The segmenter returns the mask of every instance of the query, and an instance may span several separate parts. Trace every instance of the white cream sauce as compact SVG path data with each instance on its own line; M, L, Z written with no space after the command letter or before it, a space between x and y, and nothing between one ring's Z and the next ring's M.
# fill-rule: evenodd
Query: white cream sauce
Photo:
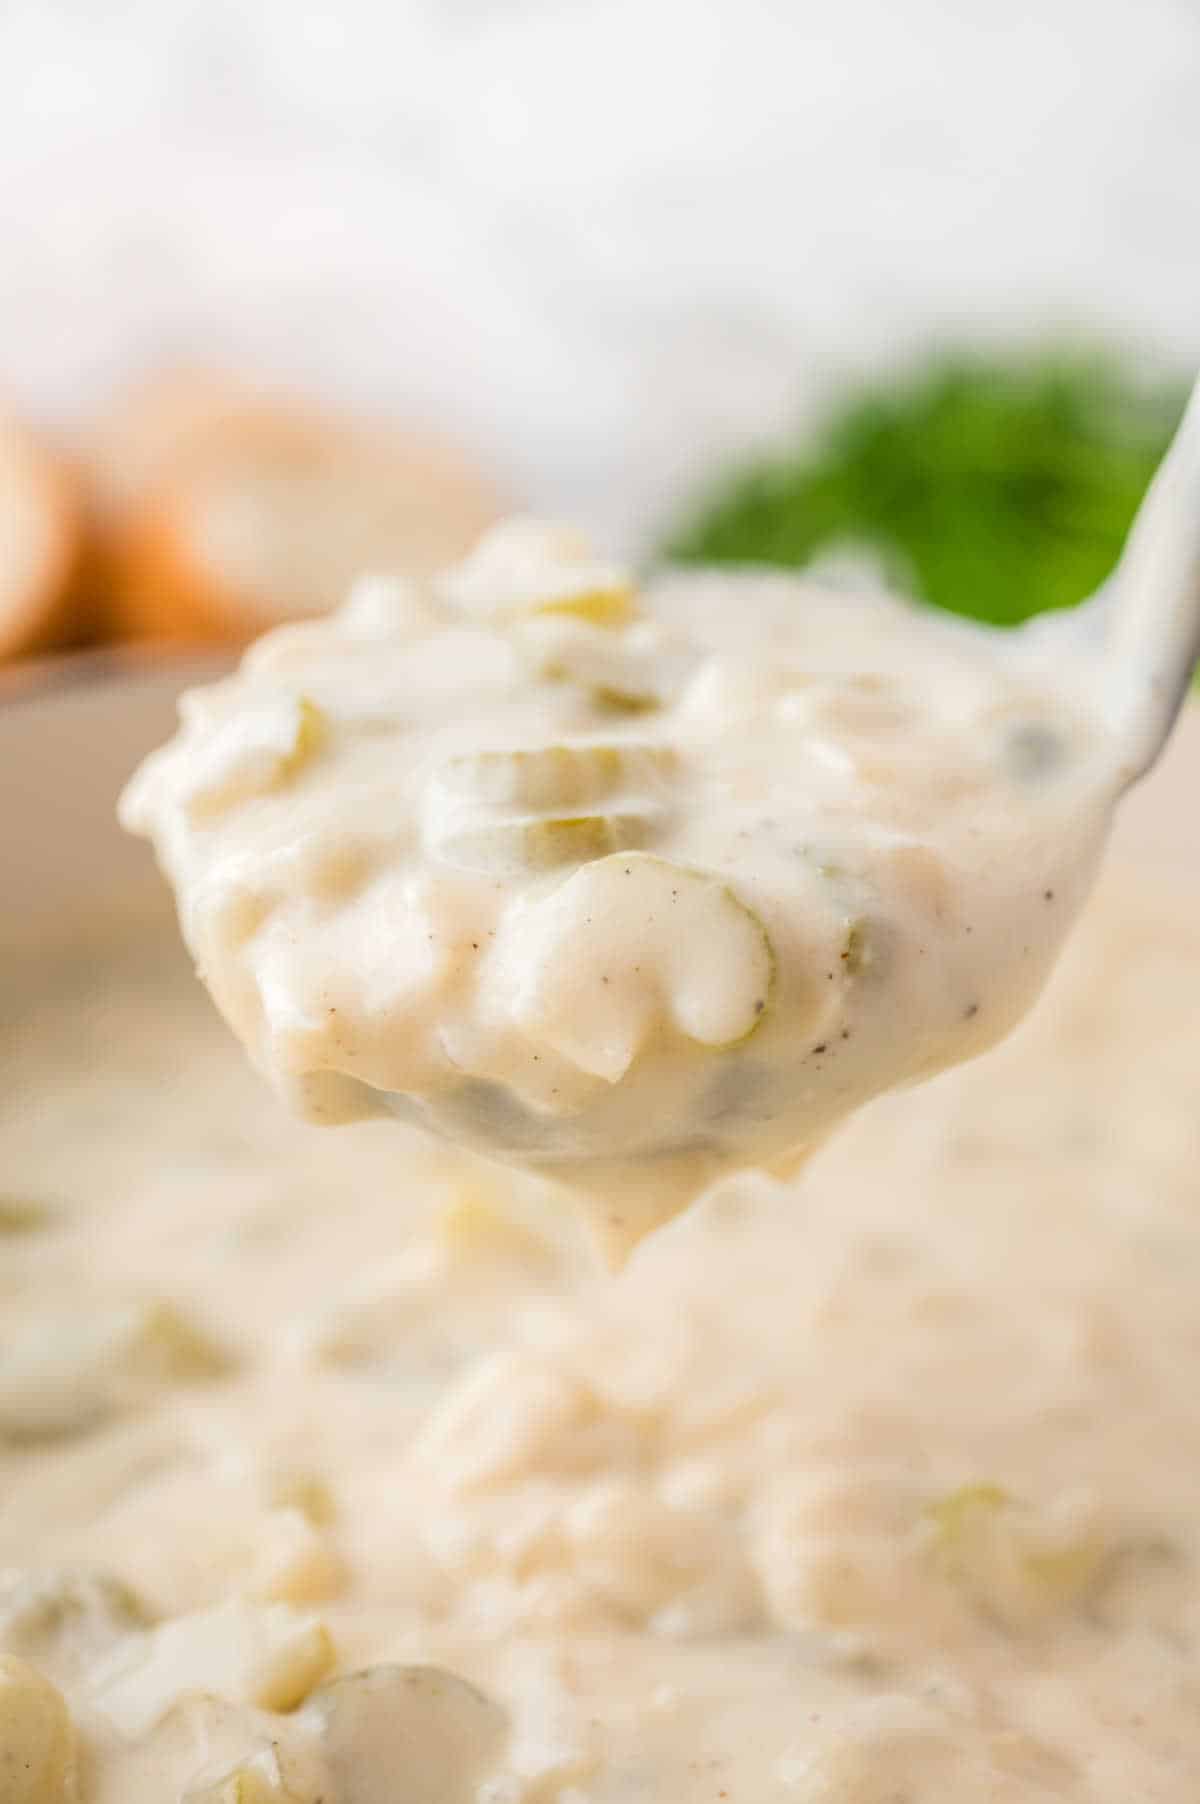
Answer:
M599 1278L536 1195L388 1123L327 1134L293 1121L253 1082L159 919L83 929L63 955L49 947L5 988L18 1032L0 1036L0 1787L5 1804L64 1804L73 1760L80 1804L430 1804L1131 1804L1192 1804L1200 1761L1200 1445L1195 1024L1200 1015L1200 923L1194 908L1106 876L1040 1009L992 1057L865 1109L790 1188L763 1177L733 1179L643 1246L617 1279ZM442 1668L327 1691L329 1679L386 1664Z
M1123 767L1050 628L993 636L898 605L750 575L677 579L642 598L569 535L515 522L427 593L367 584L341 614L263 640L231 681L186 697L180 734L133 782L123 817L155 841L202 977L256 1062L315 1123L387 1116L321 1136L256 1094L158 936L126 925L25 976L19 1037L0 1089L0 1796L5 1804L879 1804L1190 1804L1200 1757L1195 1404L1196 1140L1191 1051L1200 927L1111 882L1047 1008L990 1064L881 1101L791 1187L779 1180L856 1106L990 1046L1029 1008L1090 885ZM616 1252L705 1193L605 1281L536 1174L570 1180ZM413 1133L406 1120L534 1173L517 1178Z
M1005 1033L1038 993L1090 881L1119 779L1117 761L1053 635L987 633L878 595L850 596L759 574L680 577L641 596L569 533L518 520L491 533L466 564L423 593L367 585L338 616L267 636L230 681L185 697L180 735L142 770L124 799L125 824L152 837L177 893L185 937L218 1004L257 1063L311 1120L338 1121L381 1110L585 1190L602 1237L618 1254L726 1169L751 1164L784 1173L868 1097L978 1052Z

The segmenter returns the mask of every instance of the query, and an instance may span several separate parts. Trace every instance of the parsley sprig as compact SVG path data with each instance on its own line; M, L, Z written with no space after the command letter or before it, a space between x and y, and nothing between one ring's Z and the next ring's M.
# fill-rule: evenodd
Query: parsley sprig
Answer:
M1133 515L1182 411L1187 389L1175 379L1142 376L1110 354L1091 351L1042 350L1005 357L959 354L942 358L894 384L868 388L842 401L807 442L791 453L767 455L720 480L667 541L663 554L672 561L803 566L833 547L865 546L917 599L982 620L1009 625L1044 610L1072 605L1096 589L1114 565Z

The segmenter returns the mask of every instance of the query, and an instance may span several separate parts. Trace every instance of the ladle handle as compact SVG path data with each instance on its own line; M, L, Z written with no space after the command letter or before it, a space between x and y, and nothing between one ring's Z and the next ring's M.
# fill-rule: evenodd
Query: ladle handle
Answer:
M1183 704L1200 652L1200 384L1198 380L1175 437L1155 475L1132 526L1119 563L1105 591L1105 642L1101 660L1103 701L1107 716L1125 746L1124 761L1128 781L1135 781L1155 761Z

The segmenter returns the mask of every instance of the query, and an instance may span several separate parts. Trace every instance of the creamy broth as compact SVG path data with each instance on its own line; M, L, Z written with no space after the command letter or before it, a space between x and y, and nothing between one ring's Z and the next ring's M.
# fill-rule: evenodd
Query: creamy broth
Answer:
M230 681L185 697L182 731L129 788L122 818L155 841L203 979L256 1062L304 1115L322 1122L388 1112L502 1159L564 1179L586 1193L601 1237L619 1254L723 1171L750 1164L785 1174L864 1099L981 1051L1006 1032L1036 996L1090 882L1118 785L1118 763L1053 635L985 633L880 595L852 596L752 573L674 579L641 595L565 531L518 520L490 534L466 564L421 593L370 583L334 618L267 636Z
M749 1175L729 1181L642 1247L617 1279L599 1278L538 1197L385 1122L325 1133L295 1122L253 1081L159 919L81 930L69 954L23 971L0 1064L0 1750L54 1742L45 1680L70 1706L82 1804L390 1804L411 1797L451 1804L784 1804L1192 1803L1200 1757L1198 1536L1196 1019L1200 1016L1200 930L1195 909L1113 872L1104 878L1042 1006L991 1058L875 1103L814 1159L796 1187ZM4 1804L63 1804L51 1753L40 1792L0 1759ZM443 1671L380 1675L349 1697L329 1680L392 1664Z
M900 1092L995 1043L1037 997L1090 885L1125 769L1051 627L993 636L897 603L748 574L668 580L642 597L570 535L518 521L428 591L367 583L337 616L270 635L227 682L185 696L181 732L133 781L122 814L156 843L201 977L254 1059L307 1124L250 1081L160 922L97 922L20 978L18 1038L0 1068L0 1802L78 1804L899 1804L1189 1804L1200 1756L1194 1351L1196 1126L1191 1084L1200 926L1149 892L1110 876L1046 1005L991 1061ZM600 1242L629 1263L606 1278L548 1177L579 1188ZM872 1097L874 1106L823 1151L826 1133Z

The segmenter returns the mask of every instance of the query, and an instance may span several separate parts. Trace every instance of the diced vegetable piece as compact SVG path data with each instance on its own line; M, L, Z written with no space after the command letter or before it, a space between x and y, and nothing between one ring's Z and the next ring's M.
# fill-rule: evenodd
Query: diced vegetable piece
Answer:
M426 594L413 580L396 575L366 575L356 582L335 617L337 627L355 637L369 638L408 637L433 630L442 618Z
M243 710L220 725L208 740L192 747L192 775L188 780L185 802L192 820L202 822L240 804L284 787L319 749L328 730L324 714L314 701L302 696L275 698Z
M602 629L580 619L545 613L520 623L514 630L519 646L535 674L550 681L575 683L589 694L599 708L627 713L648 713L674 700L694 668L698 654L692 646L675 640L655 621L639 621L620 632Z
M652 793L672 771L677 760L671 748L647 743L614 742L559 743L529 749L485 750L457 755L439 768L434 785L445 797L496 806L533 810L579 808L631 789Z
M586 865L521 915L506 951L512 988L511 1009L522 1028L589 1073L614 1084L624 1075L645 1042L667 1026L701 1045L717 1048L734 1045L754 1031L768 1007L774 980L774 955L763 923L728 885L708 875L641 852L607 857Z
M322 1688L305 1713L317 1722L339 1804L395 1804L400 1794L426 1804L474 1804L480 1783L489 1775L501 1751L508 1725L504 1710L457 1675L432 1666L379 1666L340 1678Z
M129 1375L171 1382L209 1379L228 1372L231 1362L225 1350L219 1347L175 1305L167 1300L150 1299L119 1307L96 1323L96 1337L103 1345L107 1356L115 1360Z
M276 1509L296 1509L315 1527L325 1527L333 1523L337 1515L336 1501L329 1485L319 1474L299 1468L282 1468L268 1473L264 1480L264 1490L269 1501Z
M188 1790L182 1804L309 1804L288 1786L281 1769L278 1754L274 1748L261 1749L219 1779Z
M510 750L484 750L450 759L435 775L425 797L425 835L430 848L446 860L466 868L499 875L532 874L566 864L586 862L644 842L661 807L658 795L674 760L668 749L646 744L583 743Z
M67 1706L56 1688L32 1666L13 1656L0 1656L0 1797L4 1804L69 1804L74 1794L74 1733Z
M151 1623L150 1613L133 1591L120 1580L108 1574L67 1568L42 1572L9 1572L0 1574L0 1648L31 1659L53 1663L73 1662L85 1664L106 1652L122 1637L145 1630Z
M342 1567L327 1539L299 1508L286 1508L273 1511L265 1522L263 1541L250 1586L253 1596L263 1599L300 1605L319 1603L337 1594L345 1580Z
M541 1800L569 1800L588 1795L578 1789L601 1765L595 1730L600 1727L587 1711L570 1680L570 1663L551 1648L530 1643L514 1654L514 1719L506 1757L506 1769L518 1782L513 1792L503 1790L505 1779L497 1781L496 1800L516 1795L525 1804L541 1804Z
M140 1742L136 1757L162 1776L160 1794L172 1804L336 1804L328 1770L299 1712L285 1719L206 1693L190 1693L180 1698Z
M480 620L504 621L538 613L565 613L602 626L623 624L633 613L633 587L625 571L598 561L586 539L565 527L518 517L504 522L487 532L467 559L441 579L439 594L458 611Z
M940 1548L947 1553L953 1553L983 1524L989 1522L1012 1503L1010 1495L999 1485L989 1482L977 1482L961 1486L929 1505L929 1516L937 1526Z
M1045 1532L1047 1525L1041 1524L1038 1533L1030 1538L1024 1550L1025 1569L1038 1593L1051 1605L1069 1605L1087 1594L1098 1577L1110 1551L1108 1544L1087 1525L1078 1532Z
M618 578L602 569L598 586L590 589L582 589L543 605L541 611L545 613L560 613L578 617L598 626L620 625L630 618L634 610L632 587L623 585Z
M704 1601L743 1622L749 1612L750 1577L736 1551L735 1540L715 1517L700 1511L672 1508L660 1500L646 1484L614 1477L601 1479L583 1491L568 1513L565 1526L579 1565L589 1584L619 1611L623 1619L642 1625L674 1606L696 1598L703 1586L708 1591Z
M575 1378L547 1363L513 1350L495 1354L468 1369L460 1381L448 1390L428 1416L414 1446L414 1455L441 1485L453 1490L484 1488L508 1481L552 1457L594 1413L594 1398Z
M229 1368L229 1357L170 1302L152 1299L56 1313L27 1322L0 1351L0 1434L19 1440L54 1438L84 1432L121 1406L131 1406L150 1386L217 1377Z
M902 1556L897 1555L910 1533L920 1502L906 1474L888 1463L837 1462L799 1466L766 1486L753 1511L751 1553L772 1617L789 1628L819 1627L833 1632L865 1626L885 1631L913 1607Z
M527 1221L504 1201L468 1186L452 1200L435 1224L439 1240L454 1259L495 1258L541 1264L552 1256L552 1243L532 1221Z
M446 618L419 583L398 575L367 574L355 582L343 604L332 615L292 621L267 632L245 651L241 671L282 677L290 671L300 673L318 663L324 669L335 668L357 655L356 641L410 642L436 631Z
M151 1730L179 1698L204 1692L278 1712L297 1707L332 1669L335 1651L328 1631L319 1618L282 1604L255 1604L237 1598L217 1607L173 1618L117 1650L95 1675L94 1705L123 1734L136 1738Z
M1024 1627L1081 1599L1097 1579L1110 1549L1086 1500L1070 1496L1056 1500L1050 1508L1034 1508L1013 1498L996 1484L968 1484L931 1505L927 1513L933 1528L931 1553L942 1572L995 1616L1013 1627Z
M571 864L583 864L641 844L649 832L646 815L629 813L561 817L531 817L460 828L437 844L438 853L450 863L491 875L515 877L535 874Z

